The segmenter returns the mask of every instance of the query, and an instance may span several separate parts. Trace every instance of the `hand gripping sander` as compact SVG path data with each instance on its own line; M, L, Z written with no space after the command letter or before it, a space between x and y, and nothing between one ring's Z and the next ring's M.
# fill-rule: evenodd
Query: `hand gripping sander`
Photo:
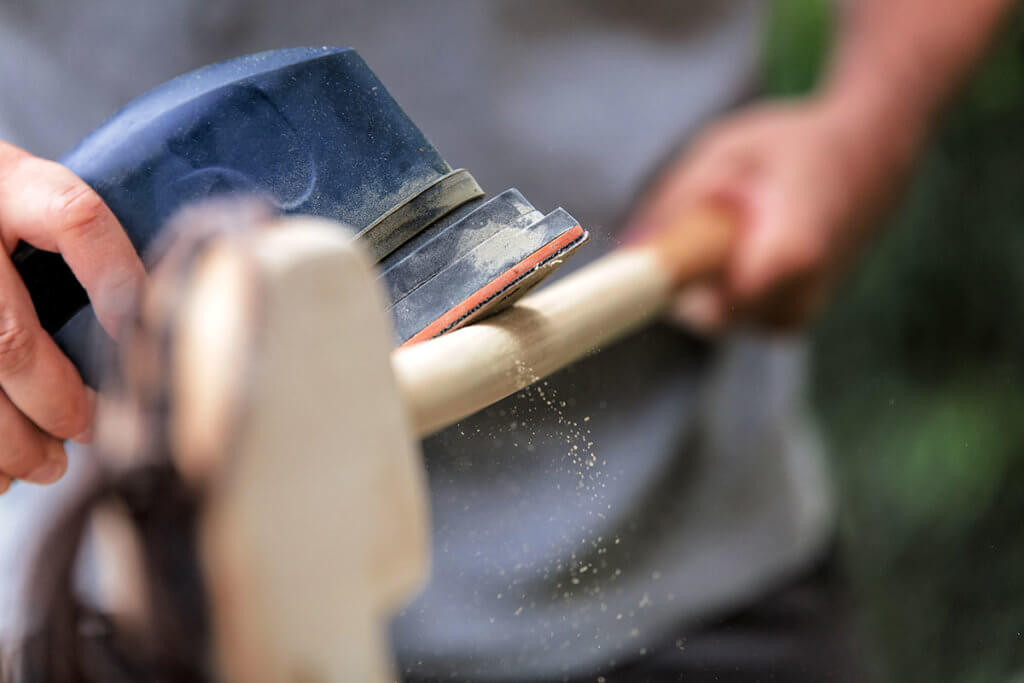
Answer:
M512 188L488 199L468 170L451 168L353 49L325 48L287 49L256 54L205 67L174 79L133 101L60 160L97 191L121 222L137 250L143 254L171 215L190 202L226 194L259 194L283 213L327 217L349 224L379 266L399 345L429 339L501 309L541 280L587 239L587 232L562 208L543 214ZM87 298L60 256L20 244L13 259L27 285L43 325L88 375L83 328L92 315Z

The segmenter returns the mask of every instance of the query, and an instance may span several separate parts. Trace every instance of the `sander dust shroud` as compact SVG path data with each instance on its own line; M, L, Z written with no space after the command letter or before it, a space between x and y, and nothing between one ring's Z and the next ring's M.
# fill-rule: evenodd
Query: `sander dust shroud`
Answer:
M338 48L297 48L260 53L209 66L177 78L137 98L60 160L95 189L121 222L137 250L143 254L170 216L184 205L204 198L235 193L262 195L283 213L327 217L353 226L377 265L390 301L398 345L428 339L500 310L546 276L589 237L576 220L560 208L543 215L513 188L488 199L468 170L451 168L399 106L354 50ZM94 374L85 330L96 326L86 295L60 256L20 244L13 255L43 324L89 380Z

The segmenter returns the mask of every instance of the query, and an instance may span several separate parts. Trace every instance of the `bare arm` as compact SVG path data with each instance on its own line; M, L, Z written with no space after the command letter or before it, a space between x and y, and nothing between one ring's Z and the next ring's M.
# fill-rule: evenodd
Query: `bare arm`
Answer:
M1012 0L848 0L843 6L839 40L824 89L824 94L854 105L877 107L898 120L910 124L929 120L988 45L1002 17L1013 4Z
M802 100L764 103L731 116L709 128L652 190L627 227L627 238L643 239L679 224L679 215L710 199L724 199L733 204L744 222L722 281L680 299L680 317L699 327L713 329L740 317L783 328L805 323L822 307L831 289L865 243L878 216L901 184L939 109L975 63L993 37L1012 0L852 0L844 6L837 47L820 91Z

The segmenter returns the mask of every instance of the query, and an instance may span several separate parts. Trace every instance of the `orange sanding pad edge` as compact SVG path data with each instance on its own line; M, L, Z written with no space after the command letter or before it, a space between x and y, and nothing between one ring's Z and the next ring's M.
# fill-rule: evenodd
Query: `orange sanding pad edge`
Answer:
M588 233L579 224L541 247L466 298L405 342L399 348L404 347L439 336L487 315L491 315L508 306L552 272L559 263L561 258L586 241Z

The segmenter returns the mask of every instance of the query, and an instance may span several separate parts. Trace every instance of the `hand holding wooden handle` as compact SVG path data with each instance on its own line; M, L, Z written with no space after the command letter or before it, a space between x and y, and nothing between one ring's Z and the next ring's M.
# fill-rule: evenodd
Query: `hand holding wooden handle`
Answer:
M722 207L708 205L683 215L677 224L634 248L653 250L662 270L669 276L673 291L678 291L694 283L719 272L724 268L736 238L738 220L733 212Z
M554 284L532 294L496 317L429 341L400 349L392 354L393 370L416 433L423 437L453 423L549 375L576 360L594 348L610 342L642 326L665 310L676 292L723 269L735 237L737 220L721 209L709 208L687 214L678 226L645 243L615 251Z

